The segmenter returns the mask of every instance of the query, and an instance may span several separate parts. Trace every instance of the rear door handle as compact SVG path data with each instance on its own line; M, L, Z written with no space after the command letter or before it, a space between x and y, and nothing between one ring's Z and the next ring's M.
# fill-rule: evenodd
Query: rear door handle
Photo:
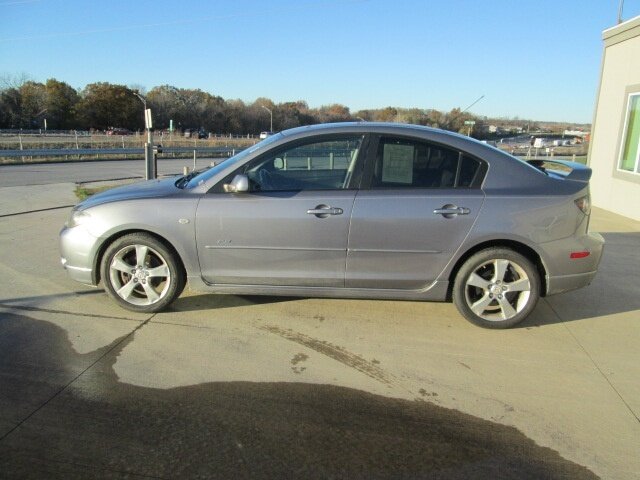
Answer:
M470 213L470 209L465 207L458 207L452 204L448 204L438 209L434 209L433 213L435 214L442 215L446 218L452 218L458 215L467 215Z
M343 214L343 209L339 208L333 208L326 205L322 204L317 206L313 209L306 210L308 215L314 215L319 218L325 218L331 215L339 215Z

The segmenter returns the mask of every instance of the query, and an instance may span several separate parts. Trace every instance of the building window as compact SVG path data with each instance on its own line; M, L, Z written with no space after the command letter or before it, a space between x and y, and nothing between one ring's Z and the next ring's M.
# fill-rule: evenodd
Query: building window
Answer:
M623 133L623 141L619 163L619 169L636 173L640 173L640 93L634 93L629 95L626 118L625 127Z

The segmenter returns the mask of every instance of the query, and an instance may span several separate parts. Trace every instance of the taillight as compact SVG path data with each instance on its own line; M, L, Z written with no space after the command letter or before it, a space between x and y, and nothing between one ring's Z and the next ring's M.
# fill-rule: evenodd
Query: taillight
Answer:
M574 201L576 205L585 215L589 215L590 213L590 206L591 208L589 195L585 195L585 196L579 198Z

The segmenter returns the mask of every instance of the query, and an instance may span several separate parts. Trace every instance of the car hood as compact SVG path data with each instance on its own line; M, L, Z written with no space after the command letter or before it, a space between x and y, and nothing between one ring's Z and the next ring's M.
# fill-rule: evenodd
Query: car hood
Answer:
M102 204L125 200L129 200L147 198L156 198L174 194L181 191L175 184L176 177L159 180L152 180L114 188L97 194L92 195L76 206L76 210L82 210Z

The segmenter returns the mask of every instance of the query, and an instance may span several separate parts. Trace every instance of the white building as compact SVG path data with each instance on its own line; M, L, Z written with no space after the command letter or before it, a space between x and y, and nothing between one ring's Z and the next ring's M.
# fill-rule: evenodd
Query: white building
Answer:
M600 81L592 130L592 135L587 164L594 170L591 182L591 194L594 205L640 221L640 16L603 31L604 49Z

